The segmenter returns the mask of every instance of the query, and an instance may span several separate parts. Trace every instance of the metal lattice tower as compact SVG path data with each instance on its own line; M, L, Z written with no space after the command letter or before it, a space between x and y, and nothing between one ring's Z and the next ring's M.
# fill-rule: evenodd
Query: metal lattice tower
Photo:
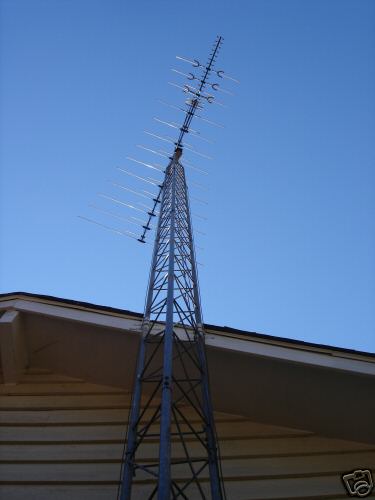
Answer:
M182 157L184 146L184 137L188 132L193 117L203 100L210 101L205 89L223 39L218 36L207 64L203 66L196 62L195 66L203 68L197 88L186 86L193 97L189 99L183 122L158 195L154 200L154 205L139 241L144 242L152 218L156 213L156 207L160 210L156 233L137 363L121 482L120 499L126 500L131 498L133 482L139 479L143 480L142 498L159 500L199 498L223 499L224 494L210 393L201 308L188 191Z

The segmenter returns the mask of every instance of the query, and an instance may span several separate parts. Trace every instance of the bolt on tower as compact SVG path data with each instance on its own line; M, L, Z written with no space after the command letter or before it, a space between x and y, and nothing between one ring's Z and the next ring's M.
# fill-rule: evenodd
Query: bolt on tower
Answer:
M210 392L201 307L188 192L183 162L184 136L190 132L190 124L197 110L202 108L202 103L211 103L214 96L207 92L207 87L217 90L219 85L208 81L212 73L220 78L224 77L224 71L214 71L214 65L223 38L218 36L206 65L202 65L197 60L189 61L202 73L200 78L189 72L188 79L197 81L196 87L186 85L182 88L189 96L184 119L162 182L139 241L144 242L152 219L159 212L137 362L120 488L120 499L125 500L132 498L132 488L137 481L137 498L162 500L199 498L220 500L225 496L223 486Z

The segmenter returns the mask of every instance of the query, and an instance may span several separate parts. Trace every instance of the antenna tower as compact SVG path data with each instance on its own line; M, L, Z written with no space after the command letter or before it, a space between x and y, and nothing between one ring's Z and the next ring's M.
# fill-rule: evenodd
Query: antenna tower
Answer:
M209 77L213 74L220 78L224 78L224 71L214 71L214 65L223 40L218 36L206 65L202 65L196 60L191 61L181 58L202 72L200 78L191 73L185 76L197 82L197 86L186 85L182 88L190 96L186 102L185 117L181 127L158 194L153 200L153 207L148 213L148 219L138 240L143 243L159 208L159 213L139 348L122 473L120 495L121 500L130 500L134 483L139 479L142 484L142 498L161 500L199 498L224 499L224 493L209 385L203 326L188 191L182 159L185 135L189 133L192 120L197 111L214 100L214 96L207 92L207 87L217 91L219 84L209 82Z
M181 158L185 150L209 158L184 141L187 134L205 140L191 125L194 116L212 125L219 125L202 116L201 111L210 103L223 104L214 96L218 92L232 94L217 82L227 79L238 82L222 70L215 70L215 63L224 38L218 35L206 64L178 56L179 61L192 65L194 72L184 73L175 69L171 70L187 78L188 84L170 84L188 94L183 108L163 102L168 106L184 113L183 125L154 118L160 123L176 129L178 135L176 140L149 132L145 132L156 139L173 144L172 154L142 146L142 149L168 159L167 167L127 157L131 161L164 174L162 181L149 177L143 177L118 166L118 170L159 189L155 194L145 190L139 192L116 182L109 181L115 187L148 200L150 205L135 201L128 202L99 192L100 197L123 208L135 210L137 216L126 216L91 204L90 206L101 213L131 224L142 225L140 235L126 229L117 229L83 216L81 218L118 234L125 235L144 243L149 232L155 229L155 239L136 367L136 371L119 487L119 500L135 498L162 500L179 499L204 499L223 500L225 493L210 393L202 316L188 191L184 166L205 173ZM155 228L152 220L158 220ZM218 81L210 82L212 76Z

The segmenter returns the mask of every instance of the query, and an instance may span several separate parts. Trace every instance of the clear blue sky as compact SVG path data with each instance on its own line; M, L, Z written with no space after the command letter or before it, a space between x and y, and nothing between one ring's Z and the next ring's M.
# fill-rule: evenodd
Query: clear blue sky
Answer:
M224 97L229 109L210 108L208 117L226 124L223 130L201 125L201 131L216 142L199 148L215 157L211 162L189 155L185 156L210 172L209 177L189 173L189 179L209 184L208 193L191 192L208 200L208 207L195 206L193 210L208 217L207 223L195 219L195 227L208 235L197 235L198 259L205 322L304 340L375 352L374 193L375 71L375 2L336 0L189 1L61 0L1 0L1 292L23 291L47 294L142 312L152 247L102 230L77 218L79 214L102 220L88 205L93 202L106 209L110 206L96 195L99 191L131 200L106 181L129 182L115 167L120 165L145 175L149 172L126 161L127 154L142 160L158 160L136 148L136 144L156 145L142 130L171 133L152 120L154 116L177 121L180 115L156 102L160 97L178 105L184 96L166 83L174 78L169 68L176 67L175 54L205 59L217 33L226 38L218 65L241 80L234 97ZM127 209L112 207L125 215ZM107 219L113 227L122 225Z

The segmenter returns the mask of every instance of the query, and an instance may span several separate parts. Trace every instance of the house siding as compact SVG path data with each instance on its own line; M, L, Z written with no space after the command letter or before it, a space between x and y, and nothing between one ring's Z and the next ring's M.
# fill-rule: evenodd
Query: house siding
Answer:
M10 500L66 500L109 500L116 499L131 394L117 388L94 384L41 369L32 368L26 371L18 385L0 385L0 498ZM364 443L327 438L305 431L267 425L250 421L244 417L216 412L215 417L219 439L225 485L228 500L335 499L347 498L341 479L342 474L357 468L369 468L375 471L375 447ZM147 498L150 488L149 479L140 473L134 481L133 498L141 500ZM157 441L151 441L140 449L144 458L157 455ZM182 465L177 474L183 479L189 472ZM195 489L191 488L188 499L201 498ZM207 474L203 485L208 494L209 483ZM173 447L182 452L177 442ZM195 443L189 444L193 450Z

